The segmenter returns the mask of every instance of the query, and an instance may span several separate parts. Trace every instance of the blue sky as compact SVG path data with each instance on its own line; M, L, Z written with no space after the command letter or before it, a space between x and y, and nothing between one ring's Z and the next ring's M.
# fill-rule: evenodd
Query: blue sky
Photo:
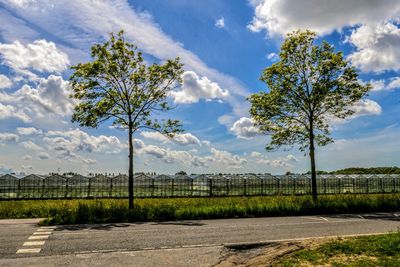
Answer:
M309 166L309 159L296 149L267 152L263 149L270 136L260 135L249 117L246 97L253 93L269 89L259 80L262 70L278 60L279 48L286 33L296 29L310 29L318 33L317 41L326 40L333 44L337 50L343 51L347 60L360 71L360 82L369 82L374 86L368 97L353 107L357 114L345 121L333 120L332 133L336 143L317 149L317 169L331 170L348 167L391 166L399 165L400 147L400 128L398 123L400 107L400 27L400 2L396 0L373 1L355 0L328 1L314 0L187 1L183 0L157 1L137 0L133 1L117 0L92 1L0 0L0 172L48 173L53 171L98 172L125 172L127 168L127 133L105 124L98 129L81 128L70 122L74 101L69 98L70 87L68 81L71 65L90 60L90 45L107 40L109 32L125 29L127 38L143 51L147 62L158 62L179 56L184 64L183 84L170 96L170 101L178 106L168 116L182 120L186 132L171 140L150 131L135 134L135 170L174 173L181 170L191 173L234 172L269 172L277 174L287 172L306 172Z

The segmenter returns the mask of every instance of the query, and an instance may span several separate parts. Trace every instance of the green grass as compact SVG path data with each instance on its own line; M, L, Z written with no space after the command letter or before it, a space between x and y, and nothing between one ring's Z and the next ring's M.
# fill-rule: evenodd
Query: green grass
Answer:
M381 194L367 195L348 194L346 195L330 195L320 196L318 202L314 204L310 196L280 196L246 197L195 198L173 198L139 199L135 200L135 209L131 211L128 210L126 199L68 200L34 200L0 201L0 218L50 218L44 223L61 224L86 223L113 222L155 221L170 220L201 219L247 217L276 216L361 212L384 211L394 211L400 208L400 194Z
M277 264L277 266L307 266L311 265L338 266L364 267L373 266L400 266L400 232L383 235L373 236L368 236L332 241L317 248L313 249L301 250L282 258Z

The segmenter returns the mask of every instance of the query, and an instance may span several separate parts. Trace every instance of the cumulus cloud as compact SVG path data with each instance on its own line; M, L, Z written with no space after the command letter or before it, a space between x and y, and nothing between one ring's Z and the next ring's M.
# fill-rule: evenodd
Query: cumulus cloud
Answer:
M260 152L251 152L250 156L254 159L255 159L256 163L259 164L267 165L273 167L291 167L291 164L298 162L298 160L294 155L290 154L284 157L283 157L276 159L269 159L261 154Z
M31 118L23 111L19 109L14 106L10 105L3 105L1 102L0 104L0 120L5 119L11 118L15 118L20 120L24 122L30 122L31 120Z
M351 35L348 37L347 41L356 47L357 51L349 55L348 58L352 63L355 66L366 72L380 72L388 70L392 70L396 71L400 70L400 28L392 22L386 22L376 25L363 25L352 31Z
M20 135L36 135L44 133L42 131L42 130L37 129L33 127L17 127L17 133Z
M11 96L11 100L22 108L28 108L36 112L37 115L43 116L49 112L60 115L67 115L71 114L76 101L69 97L70 92L70 86L68 82L63 80L61 76L50 75L47 79L41 78L36 88L26 85L23 86Z
M214 148L211 148L211 150L212 156L206 158L212 162L216 162L225 166L233 168L239 168L243 167L243 165L247 163L246 159L237 155L235 155L227 151L222 150L218 150Z
M87 50L88 44L100 41L107 37L110 32L114 32L124 29L126 33L127 39L135 42L144 52L153 56L161 60L165 60L178 55L182 60L188 70L193 70L199 75L219 84L224 88L229 88L230 92L241 97L246 97L248 93L245 87L236 78L224 74L207 66L198 56L184 48L182 44L174 40L162 31L160 27L147 12L142 12L138 11L126 0L85 1L73 0L60 0L54 2L50 5L44 1L40 1L30 2L25 5L20 5L13 1L7 1L4 5L20 18L28 22L38 26L53 36L82 50ZM243 112L241 103L231 100L227 101L234 107L234 112ZM75 54L71 53L71 57Z
M127 146L122 144L118 138L114 136L107 136L103 135L97 136L90 135L87 133L79 129L72 129L65 131L48 131L43 139L47 144L48 142L50 148L65 153L64 155L73 157L75 152L82 151L87 152L110 153L118 153Z
M380 105L376 102L372 100L368 99L366 99L360 101L351 108L355 111L355 114L352 115L353 118L356 117L371 115L379 115L382 113L382 109Z
M180 163L185 165L197 167L208 167L207 163L207 159L192 154L187 151L175 150L161 148L157 146L153 145L146 145L137 151L141 154L149 155L155 158L159 159L168 164Z
M373 79L369 81L372 87L372 91L379 91L392 90L400 88L400 77L393 77L386 81L384 79L378 80L373 80Z
M172 142L177 143L177 144L186 146L187 145L199 145L200 147L201 143L200 140L195 136L190 133L188 133L176 134L173 138L169 138L158 132L154 132L144 131L140 133L143 137L161 142L167 143Z
M309 29L315 31L320 34L328 34L335 30L340 30L344 27L349 26L356 26L362 24L374 24L379 23L385 20L398 17L400 10L400 2L396 0L366 1L364 0L339 0L335 1L325 0L305 0L301 1L281 0L263 0L251 2L255 8L255 13L252 22L247 26L251 31L258 32L264 30L270 35L274 36L278 35L280 36L297 29Z
M3 89L11 87L12 83L10 79L6 76L2 74L0 74L0 89Z
M220 28L224 28L225 26L225 21L224 17L222 17L218 19L215 21L215 27Z
M172 92L171 95L173 98L175 103L186 103L184 104L193 103L197 103L201 99L209 100L218 99L227 99L230 95L228 91L223 89L216 83L211 81L206 77L199 77L195 72L191 71L186 71L182 76L183 84L182 82L181 90Z
M255 125L254 127L254 122L251 118L243 117L233 123L235 124L230 128L231 133L232 131L238 138L250 140L251 139L259 134L260 134L259 130Z
M19 137L18 135L11 133L0 133L0 143L3 142L14 142L18 141Z
M43 148L38 145L32 141L23 141L25 142L21 142L20 145L21 146L26 149L36 151L43 151Z
M58 73L67 69L69 62L68 56L57 48L53 42L49 42L45 40L37 40L32 43L25 45L16 40L10 44L6 44L0 43L0 53L2 57L3 63L12 68L16 73L26 75L32 78L37 77L31 70L42 72L54 72Z

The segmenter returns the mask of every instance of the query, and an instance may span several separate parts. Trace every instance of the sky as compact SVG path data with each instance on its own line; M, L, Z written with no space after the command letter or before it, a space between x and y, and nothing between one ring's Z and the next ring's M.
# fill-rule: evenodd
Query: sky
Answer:
M186 0L67 0L0 0L0 173L19 172L40 174L71 171L86 174L90 172L127 173L127 133L106 123L95 129L80 127L71 121L75 101L69 98L71 66L91 60L89 47L109 39L109 33L123 29L128 40L136 45L144 53L146 62L160 63L179 56L184 64L183 83L168 98L177 107L167 115L182 122L185 132L170 140L155 132L142 131L135 134L135 148L134 169L138 171L172 174L182 170L188 173L265 173L306 172L309 168L309 158L295 147L267 153L265 147L271 136L260 134L250 118L247 98L250 94L270 90L258 79L264 69L279 60L279 48L286 34L297 29L309 29L317 33L317 42L326 40L335 46L336 51L343 51L346 60L359 71L360 82L371 83L373 88L367 97L354 106L355 114L349 119L332 122L331 129L335 143L317 149L317 169L328 171L350 167L399 166L400 152L400 33L400 0L251 0L247 1L215 0L192 1Z

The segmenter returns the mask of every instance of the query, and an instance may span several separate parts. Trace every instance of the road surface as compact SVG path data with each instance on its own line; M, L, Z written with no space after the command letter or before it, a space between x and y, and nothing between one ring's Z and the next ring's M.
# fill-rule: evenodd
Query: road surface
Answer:
M81 266L97 265L112 266L122 265L141 266L212 266L218 262L224 247L234 244L263 243L312 238L384 233L398 230L400 226L400 212L398 213L384 213L352 215L309 216L208 220L202 220L171 222L129 223L43 227L38 227L36 219L18 220L0 220L0 266L68 266L72 265Z

